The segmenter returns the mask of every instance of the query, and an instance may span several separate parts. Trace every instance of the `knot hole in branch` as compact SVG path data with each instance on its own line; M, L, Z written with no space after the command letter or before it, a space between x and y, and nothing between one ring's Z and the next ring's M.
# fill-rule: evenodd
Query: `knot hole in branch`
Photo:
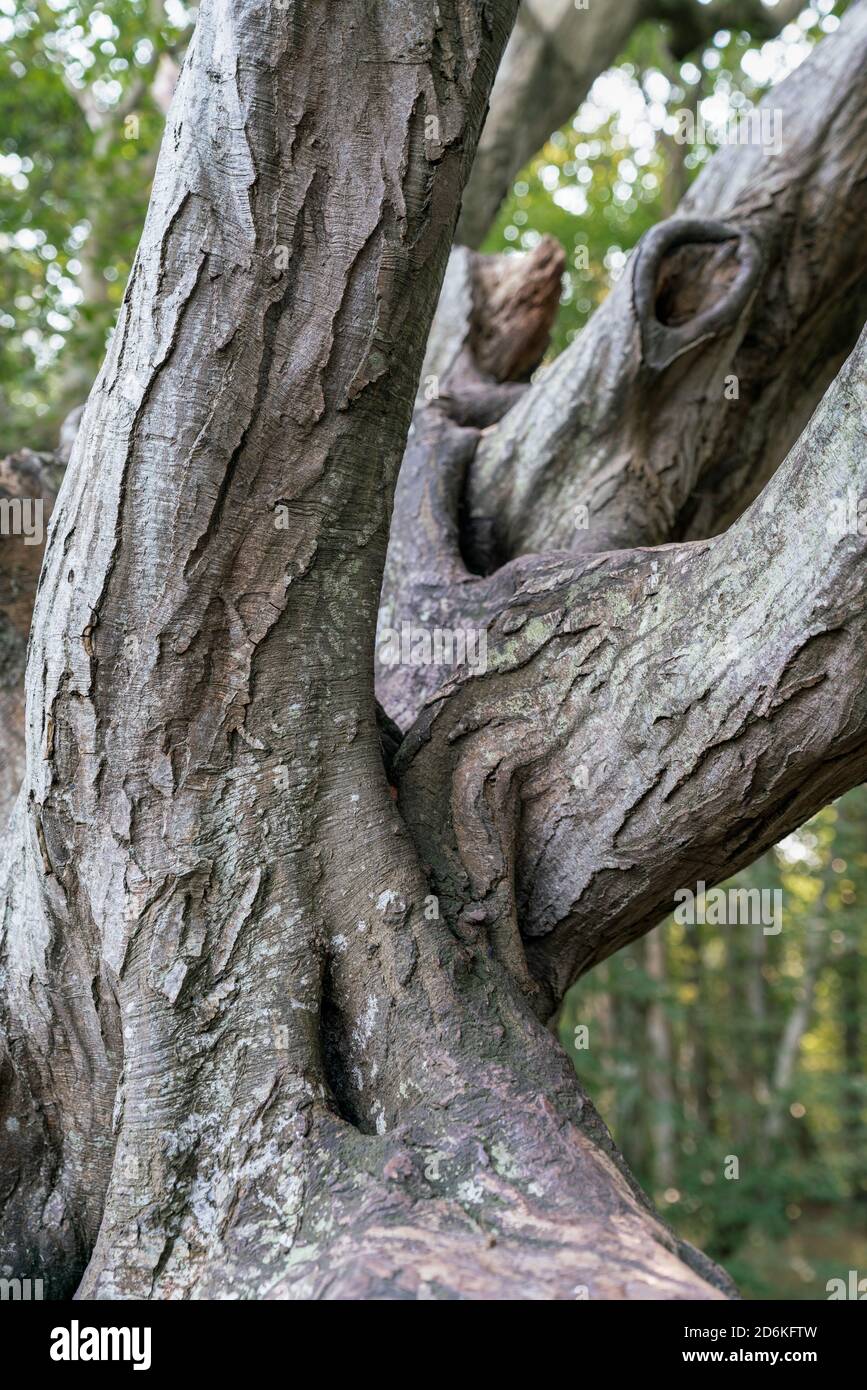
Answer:
M757 284L761 268L761 252L753 234L728 224L711 220L674 218L651 229L639 245L633 272L633 300L640 328L643 363L654 371L662 370L685 352L735 326Z

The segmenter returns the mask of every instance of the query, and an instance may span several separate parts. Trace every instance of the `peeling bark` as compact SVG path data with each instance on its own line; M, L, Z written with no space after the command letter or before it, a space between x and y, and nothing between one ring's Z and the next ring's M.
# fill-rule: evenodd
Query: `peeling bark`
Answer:
M62 471L55 457L24 450L0 460L0 506L3 510L3 533L0 537L0 725L3 731L3 755L0 767L0 835L5 827L23 778L25 758L24 729L24 676L27 642L44 547L44 532L50 519Z

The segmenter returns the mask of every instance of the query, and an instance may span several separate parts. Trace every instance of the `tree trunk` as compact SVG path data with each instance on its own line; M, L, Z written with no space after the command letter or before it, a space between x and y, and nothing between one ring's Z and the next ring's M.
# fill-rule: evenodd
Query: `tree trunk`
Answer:
M0 726L3 732L3 756L0 762L0 825L5 825L22 782L25 765L24 715L24 675L28 637L44 547L44 536L52 511L63 469L54 456L23 450L0 461L0 506L3 510L4 523L0 543Z
M773 1100L766 1117L765 1130L766 1138L771 1141L778 1140L782 1132L785 1109L796 1067L800 1045L809 1024L813 1009L815 990L827 949L827 934L821 916L822 901L816 917L807 923L804 951L804 969L797 1000L786 1020L776 1054L771 1089Z
M6 1057L4 1168L17 1178L4 1207L2 1262L45 1276L50 1291L91 1297L506 1296L715 1296L726 1280L695 1252L687 1255L649 1211L580 1090L564 1053L530 1008L522 985L480 937L465 941L437 905L384 777L369 669L393 483L464 180L514 5L343 5L339 19L314 0L285 9L215 0L203 5L166 133L145 230L110 353L91 395L56 512L36 608L28 675L27 770L6 847L4 934Z
M865 484L864 339L759 503L718 540L609 553L521 555L490 576L466 569L461 484L482 430L492 431L538 354L548 291L521 300L520 351L501 354L496 324L512 321L503 266L477 289L472 336L441 399L419 412L400 487L398 553L410 593L437 594L445 614L465 607L487 631L487 670L459 667L445 685L401 687L403 706L423 707L385 769L373 682L375 633L392 498L428 333L487 96L516 5L472 0L347 3L204 0L169 120L146 226L108 358L92 391L56 508L36 604L27 674L26 767L2 862L3 1172L0 1263L82 1297L716 1298L732 1291L726 1275L667 1231L639 1191L546 1024L576 974L650 928L684 880L728 874L867 771L864 541L823 524L835 498ZM729 331L749 299L726 291L716 330Z

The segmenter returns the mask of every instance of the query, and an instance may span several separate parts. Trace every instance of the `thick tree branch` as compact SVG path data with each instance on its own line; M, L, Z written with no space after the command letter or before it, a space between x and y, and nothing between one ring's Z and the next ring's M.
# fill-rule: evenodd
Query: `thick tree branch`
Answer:
M655 0L655 16L667 25L670 33L669 45L674 56L680 60L694 51L720 29L745 30L755 39L768 39L774 37L785 25L794 21L803 9L802 0L779 0L775 5L767 5L761 0L704 0L700 3L686 4L681 0Z
M457 236L460 243L475 248L481 244L514 177L556 129L574 113L587 94L594 79L614 61L646 9L645 0L619 0L615 3L592 4L579 12L571 0L524 0L500 70L470 180L464 195Z
M867 53L867 5L852 6L838 32L823 41L801 67L761 104L783 133L781 154L755 144L730 145L719 151L687 196L674 223L654 230L634 255L617 286L578 338L533 385L496 431L483 438L470 471L468 503L477 565L490 566L517 554L557 548L586 552L710 535L724 528L753 499L789 449L857 336L867 314L867 245L858 230L867 218L867 108L863 100ZM727 223L732 236L715 244L717 223Z
M867 491L867 332L800 440L764 492L737 524L717 540L570 560L566 555L545 558L488 631L488 674L460 672L426 709L405 741L397 760L401 806L458 934L485 938L512 969L522 942L542 1015L552 1011L577 975L648 929L670 909L676 888L720 880L747 864L823 805L867 776L867 568L867 540L852 519Z
M490 582L480 583L468 570L461 551L460 518L467 472L483 430L500 419L527 388L522 383L542 357L557 308L564 257L558 244L547 238L530 254L485 257L458 247L452 253L427 349L412 428L398 479L380 607L376 673L378 697L401 728L410 726L424 699L440 684L444 673L438 665L383 661L382 642L384 632L402 633L406 624L445 629L484 625L497 612L518 581L513 570L499 572Z

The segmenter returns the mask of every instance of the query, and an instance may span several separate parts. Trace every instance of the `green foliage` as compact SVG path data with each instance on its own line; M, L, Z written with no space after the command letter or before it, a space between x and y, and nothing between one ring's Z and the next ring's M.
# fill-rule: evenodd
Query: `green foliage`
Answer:
M540 152L519 175L483 247L484 251L530 250L545 233L554 236L568 252L561 311L552 338L551 356L560 352L583 326L624 267L626 255L650 226L673 212L682 193L714 151L712 142L687 148L675 142L678 112L706 102L708 124L739 110L749 109L802 58L808 46L834 28L847 3L815 0L778 40L762 44L745 31L720 30L704 48L678 64L667 49L665 26L650 22L638 28L616 69L600 78L574 119L553 134Z
M824 1281L857 1265L856 1251L867 1247L867 1109L865 1004L867 1000L867 787L847 795L726 886L782 892L783 930L775 936L754 925L687 925L671 920L662 927L662 968L652 966L645 941L625 949L581 982L568 996L561 1018L561 1038L640 1180L677 1230L726 1264L749 1296L825 1297ZM805 1010L791 1075L777 1086L781 1049L800 1008ZM660 1008L667 1045L656 1044L650 1011ZM582 1023L589 1028L589 1046L575 1050L575 1028ZM670 1155L660 1150L660 1121L669 1134ZM738 1177L726 1176L732 1156L738 1160Z
M63 413L84 398L96 373L122 297L143 222L164 119L153 92L161 54L173 53L188 33L188 14L180 3L165 9L151 0L103 0L92 6L53 0L0 0L0 423L0 454L22 445L52 448Z

